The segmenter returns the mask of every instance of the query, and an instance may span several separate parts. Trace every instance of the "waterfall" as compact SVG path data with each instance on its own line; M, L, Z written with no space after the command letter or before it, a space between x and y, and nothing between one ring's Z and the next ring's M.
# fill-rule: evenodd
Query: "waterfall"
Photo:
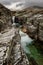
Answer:
M12 26L13 26L17 25L15 23L15 16L12 17L12 22L13 22Z
M12 17L13 22L13 24L15 20L15 16Z
M20 30L19 33L21 37L21 47L23 48L26 53L30 52L29 51L26 47L28 45L32 43L33 41L28 35Z

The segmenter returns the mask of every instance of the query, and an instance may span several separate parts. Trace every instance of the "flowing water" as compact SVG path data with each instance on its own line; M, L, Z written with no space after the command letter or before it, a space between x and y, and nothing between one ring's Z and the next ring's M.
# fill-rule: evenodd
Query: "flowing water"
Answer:
M25 33L20 30L19 33L21 37L21 45L25 52L28 53L29 53L29 48L28 50L27 45L32 44L33 40Z

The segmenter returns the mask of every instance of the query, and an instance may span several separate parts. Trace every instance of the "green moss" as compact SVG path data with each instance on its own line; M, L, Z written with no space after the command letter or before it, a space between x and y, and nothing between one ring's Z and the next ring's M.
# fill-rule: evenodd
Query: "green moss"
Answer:
M28 44L26 49L29 50L30 54L28 53L27 55L30 60L31 56L36 62L38 65L43 65L43 56L42 52L43 52L41 48L40 49L40 45L29 44L29 46Z

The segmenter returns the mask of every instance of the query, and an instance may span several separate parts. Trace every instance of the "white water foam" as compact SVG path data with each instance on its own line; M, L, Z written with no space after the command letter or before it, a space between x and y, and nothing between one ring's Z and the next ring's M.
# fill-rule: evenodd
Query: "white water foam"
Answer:
M25 52L28 53L30 51L26 49L26 45L31 44L33 40L25 33L20 30L19 33L21 37L21 45Z

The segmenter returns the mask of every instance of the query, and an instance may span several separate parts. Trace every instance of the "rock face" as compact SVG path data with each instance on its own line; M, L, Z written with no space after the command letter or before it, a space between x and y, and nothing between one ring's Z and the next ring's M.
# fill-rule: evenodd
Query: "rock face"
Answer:
M31 37L35 37L33 38L38 39L41 41L43 41L43 15L41 14L36 14L38 15L34 15L31 19L30 17L30 20L28 24L28 29Z
M0 5L0 31L5 29L6 28L10 25L11 25L11 11L5 7L1 4Z
M9 50L11 45L11 40L12 42L13 37L15 37L15 31L14 30L16 29L13 28L8 30L6 30L8 31L2 34L0 32L0 65L3 65L3 63L7 63L7 58L9 54ZM13 32L13 33L12 34L12 32Z

